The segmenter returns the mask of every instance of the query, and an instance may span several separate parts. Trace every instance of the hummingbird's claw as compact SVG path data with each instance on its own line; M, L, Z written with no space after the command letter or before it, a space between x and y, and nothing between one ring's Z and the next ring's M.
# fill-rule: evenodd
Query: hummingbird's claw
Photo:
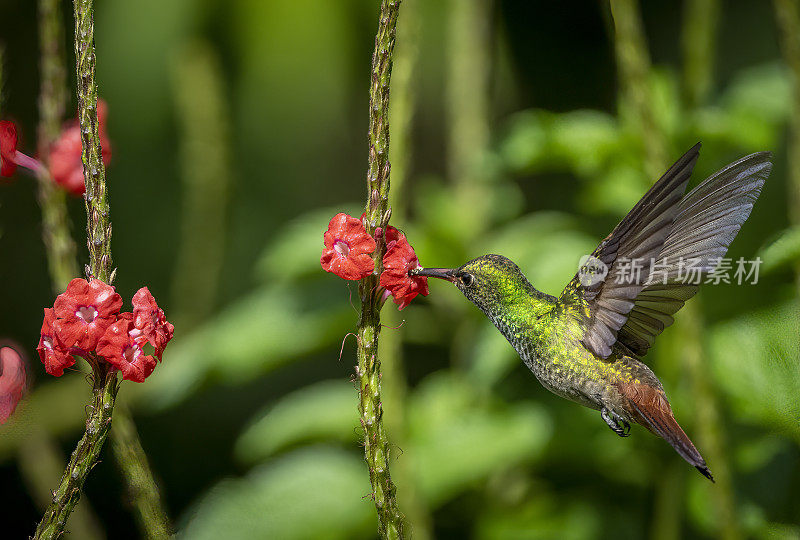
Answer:
M618 414L604 407L601 410L601 416L610 428L620 437L628 437L630 434L630 424Z

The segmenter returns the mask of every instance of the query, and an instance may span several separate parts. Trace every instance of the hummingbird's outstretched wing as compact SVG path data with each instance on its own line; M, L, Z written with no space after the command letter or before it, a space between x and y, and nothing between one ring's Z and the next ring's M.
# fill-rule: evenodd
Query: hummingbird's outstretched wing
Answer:
M693 168L699 156L700 142L682 156L650 189L608 236L599 245L592 254L594 265L599 260L607 271L604 279L595 279L579 272L562 292L559 302L581 304L589 319L583 339L584 345L597 355L605 359L611 354L613 345L617 342L617 333L627 321L636 299L645 287L649 276L649 268L641 268L642 262L648 262L658 256L670 232Z
M697 291L700 280L717 268L731 243L748 217L771 170L770 152L759 152L745 157L725 167L702 182L681 200L673 226L657 258L666 264L651 274L648 284L638 295L626 322L618 332L618 341L638 356L645 355L659 333L674 322L672 317Z
M562 293L562 301L581 300L586 303L590 320L583 342L593 352L603 358L608 357L615 346L638 356L645 355L659 333L674 322L672 316L697 292L699 280L716 269L732 241L749 215L771 169L770 152L762 152L749 155L727 166L710 176L684 197L685 181L680 190L674 189L665 196L663 191L654 195L655 190L685 160L688 164L687 180L700 146L696 145L664 175L592 254L610 267L604 281L586 286L582 285L579 273ZM648 212L640 212L627 227L622 228L643 203L652 210ZM642 264L641 276L635 274L632 262L638 258ZM660 266L649 266L652 259Z

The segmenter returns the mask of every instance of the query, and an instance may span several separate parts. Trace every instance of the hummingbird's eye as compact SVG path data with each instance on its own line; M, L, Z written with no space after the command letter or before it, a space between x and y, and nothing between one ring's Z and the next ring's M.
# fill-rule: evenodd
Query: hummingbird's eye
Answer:
M473 275L465 272L466 273L462 273L458 276L462 284L467 287L472 285L474 279Z

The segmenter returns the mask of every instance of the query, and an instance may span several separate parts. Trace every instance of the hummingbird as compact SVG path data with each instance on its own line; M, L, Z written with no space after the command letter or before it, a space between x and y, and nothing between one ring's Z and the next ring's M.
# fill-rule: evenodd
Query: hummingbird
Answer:
M643 360L657 336L674 321L673 316L697 291L701 279L715 271L753 207L772 168L770 152L753 153L719 170L685 194L700 148L700 142L678 159L588 257L581 259L578 272L557 297L536 290L515 263L502 255L491 254L478 257L457 268L418 268L410 274L450 281L495 324L543 386L560 396L599 411L602 419L619 436L628 437L631 423L638 423L668 442L680 455L713 483L713 477L703 457L675 419L661 382Z

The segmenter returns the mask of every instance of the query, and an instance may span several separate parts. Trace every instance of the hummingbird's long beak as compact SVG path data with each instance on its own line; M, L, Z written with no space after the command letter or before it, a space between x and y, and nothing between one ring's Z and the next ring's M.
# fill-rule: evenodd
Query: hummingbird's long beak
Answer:
M411 276L418 276L431 277L446 280L451 282L455 280L456 269L438 268L418 268L410 271Z

